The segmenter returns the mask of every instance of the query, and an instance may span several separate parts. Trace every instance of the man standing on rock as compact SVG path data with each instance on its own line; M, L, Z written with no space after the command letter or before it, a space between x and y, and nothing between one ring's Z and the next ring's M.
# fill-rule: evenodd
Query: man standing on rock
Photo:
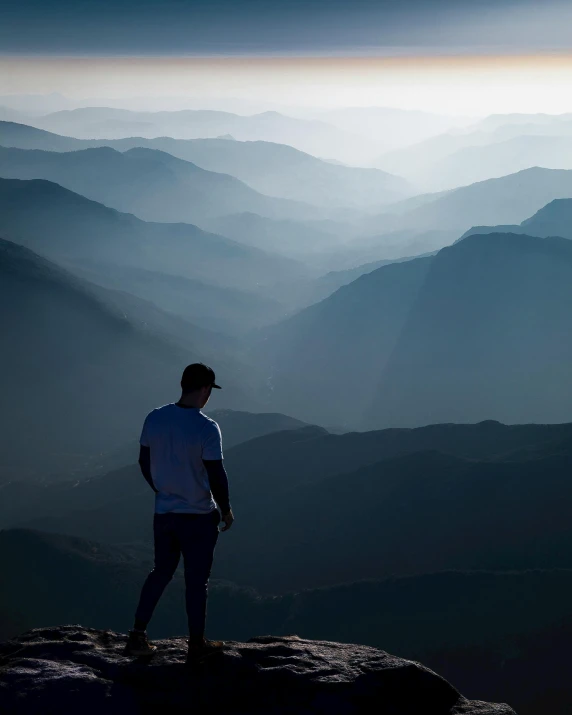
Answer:
M146 629L163 591L172 578L183 554L186 588L186 606L189 630L189 661L222 649L223 641L207 641L204 636L208 585L221 518L219 508L225 525L220 531L227 531L235 521L229 500L228 480L223 463L221 436L218 424L200 412L209 400L213 388L220 389L216 383L214 370L201 363L186 366L181 381L182 395L178 402L165 405L150 412L145 421L141 435L139 464L143 475L155 493L154 538L155 559L153 568L143 586L133 628L129 634L125 653L135 656L151 655L157 648L148 642Z

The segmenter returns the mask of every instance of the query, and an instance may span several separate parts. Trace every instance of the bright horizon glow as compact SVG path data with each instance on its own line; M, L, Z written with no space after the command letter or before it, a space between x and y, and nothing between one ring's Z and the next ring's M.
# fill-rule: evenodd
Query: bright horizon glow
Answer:
M330 108L349 106L373 106L423 110L442 114L480 116L496 113L537 113L558 114L572 111L572 95L569 91L572 75L572 53L539 55L497 56L325 57L50 57L0 57L0 95L61 93L77 105L94 98L104 98L128 107L130 99L146 98L150 106L145 108L167 109L201 101L205 107L232 99L267 107Z

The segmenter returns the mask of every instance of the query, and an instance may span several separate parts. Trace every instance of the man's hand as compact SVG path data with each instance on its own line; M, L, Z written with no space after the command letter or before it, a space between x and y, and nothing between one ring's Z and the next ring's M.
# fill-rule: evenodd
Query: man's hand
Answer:
M232 525L234 521L234 516L231 508L231 510L226 514L222 515L222 520L225 524L225 526L219 531L224 532L231 528Z

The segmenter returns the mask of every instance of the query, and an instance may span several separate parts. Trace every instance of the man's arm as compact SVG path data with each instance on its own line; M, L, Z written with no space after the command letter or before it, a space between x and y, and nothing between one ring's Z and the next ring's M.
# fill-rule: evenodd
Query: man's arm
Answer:
M153 482L151 474L150 448L146 446L140 445L139 464L142 473L145 479L156 494L158 491Z
M218 460L202 460L207 472L211 491L214 499L221 511L223 516L228 514L231 510L229 498L229 488L227 474L222 459Z
M226 525L221 531L227 531L232 525L234 517L230 504L229 495L228 478L223 464L222 441L220 430L216 422L208 420L202 436L202 451L203 463L207 472L212 495L222 513L222 519Z

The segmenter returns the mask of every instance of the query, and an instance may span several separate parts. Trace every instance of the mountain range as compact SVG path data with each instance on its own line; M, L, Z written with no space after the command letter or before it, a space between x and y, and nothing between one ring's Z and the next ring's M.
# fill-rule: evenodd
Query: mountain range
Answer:
M142 221L134 216L116 211L45 180L16 180L0 179L0 233L63 265L85 279L111 289L127 291L212 331L237 336L280 320L291 312L323 298L354 277L372 270L372 266L357 266L348 273L322 277L318 268L270 250L261 250L247 244L256 242L248 231L249 226L260 225L266 236L280 240L283 236L273 233L273 227L280 224L253 215L245 222L234 220L217 224L220 229L236 236L240 244L219 234L208 233L190 224L168 224ZM288 240L287 232L297 226L284 221L284 241ZM323 234L324 243L336 240L329 234Z
M198 139L184 142L162 137L143 145L161 149L211 171L233 175L263 194L334 208L345 206L361 209L376 207L409 195L414 192L407 182L399 177L373 168L361 168L329 163L289 146L260 141L244 142L226 139ZM134 146L138 139L117 141L116 146L121 148L123 141Z
M281 280L297 279L308 273L303 266L291 260L239 244L226 238L205 232L193 225L146 222L132 215L118 212L46 180L0 180L0 229L4 234L53 259L91 265L104 264L133 267L181 276L229 288L250 290Z
M69 152L51 152L0 147L0 173L3 178L48 180L118 210L134 214L145 220L196 223L219 216L249 211L273 218L293 217L303 219L319 217L317 210L306 204L268 197L258 193L234 177L204 170L189 162L178 159L167 153L151 149L135 148L122 152L106 147Z
M552 200L572 196L572 171L532 168L498 178L479 182L444 193L440 192L397 204L371 216L338 213L330 229L320 222L320 209L303 202L265 196L229 175L203 171L195 165L154 149L134 148L121 153L105 147L68 152L47 152L36 150L0 149L2 175L17 178L46 178L98 201L149 220L192 222L244 243L297 257L324 254L317 259L323 267L328 255L338 251L346 262L352 251L359 254L358 263L428 252L445 245L474 225L502 225L519 223ZM268 181L268 174L253 160L235 163L230 150L227 168L237 170L231 164L256 167L240 173L257 174L261 186ZM202 151L216 153L209 141L182 144L212 148ZM233 147L237 143L230 140L213 140L221 153L221 144ZM319 173L312 184L319 186ZM336 192L329 181L327 190ZM343 266L329 263L330 269ZM276 172L284 178L284 172L277 168ZM249 150L249 144L240 148ZM313 195L307 191L309 201Z
M442 188L452 188L514 173L533 167L541 167L549 169L572 169L572 133L567 136L548 136L524 135L482 146L472 146L461 149L433 164L431 168L432 175L439 176L438 186Z
M178 139L211 138L228 135L242 141L260 140L289 145L318 157L359 164L375 153L375 142L337 128L323 121L299 119L271 111L249 116L210 110L193 110L150 112L141 112L105 107L86 107L79 109L58 111L41 117L31 117L28 123L39 128L79 138L99 138L114 139L132 136L141 136L149 138L168 136Z
M570 141L572 137L571 114L555 115L531 115L493 115L470 126L452 129L445 133L387 152L373 162L375 166L390 172L396 171L417 186L418 190L433 191L449 188L508 174L535 166L559 169L571 168L566 158L570 151Z
M324 161L286 145L262 141L240 141L219 138L186 140L163 137L153 138L135 137L113 140L78 139L59 135L21 124L0 122L0 145L7 147L65 152L108 146L122 152L139 147L165 152L209 171L234 176L262 194L327 207L337 208L341 206L368 207L381 206L411 193L411 189L403 179L375 169L349 167Z
M435 425L431 427L335 435L315 426L272 433L239 444L225 451L237 524L231 538L219 543L213 576L276 594L368 578L382 578L450 569L488 569L499 570L572 567L572 548L566 510L572 429L571 424L506 426L491 421L473 425ZM115 543L149 542L151 534L150 512L154 496L135 465L88 479L53 482L10 482L4 485L0 524L4 527L28 527Z
M347 217L347 221L353 228L349 233L342 231L337 242L333 244L328 258L330 271L349 267L348 260L354 260L353 265L384 259L392 259L432 252L450 244L473 226L518 224L553 200L572 197L572 171L532 167L516 173L482 181L458 188L413 197L391 204L381 213ZM337 260L346 260L345 265L331 265L337 254ZM335 225L343 226L343 220L338 220Z
M366 274L317 304L263 331L255 352L271 384L277 408L312 422L367 428L495 419L508 422L563 422L571 419L572 384L569 367L572 351L567 317L572 300L572 243L567 239L497 233L469 236L433 256L385 266Z
M572 197L572 171L533 167L508 176L480 182L435 196L435 200L413 209L395 219L396 228L433 228L457 230L463 232L472 225L481 224L509 224L518 223L554 199ZM380 217L379 226L384 227L383 217Z
M482 236L473 235L438 254L404 326L398 342L382 374L369 414L376 425L399 424L405 425L450 421L474 421L491 418L507 422L562 422L571 419L572 377L569 367L572 356L572 335L566 330L567 314L572 301L572 242L562 238L541 239L524 235L490 234Z
M224 446L226 450L239 444L271 433L302 429L309 426L303 422L290 416L278 413L254 413L245 411L219 408L211 409L205 407L204 412L218 423L224 434Z
M463 235L461 239L475 233L485 234L490 233L525 233L530 235L542 237L559 236L572 239L572 199L555 199L539 210L534 215L518 224L494 226L474 226Z

